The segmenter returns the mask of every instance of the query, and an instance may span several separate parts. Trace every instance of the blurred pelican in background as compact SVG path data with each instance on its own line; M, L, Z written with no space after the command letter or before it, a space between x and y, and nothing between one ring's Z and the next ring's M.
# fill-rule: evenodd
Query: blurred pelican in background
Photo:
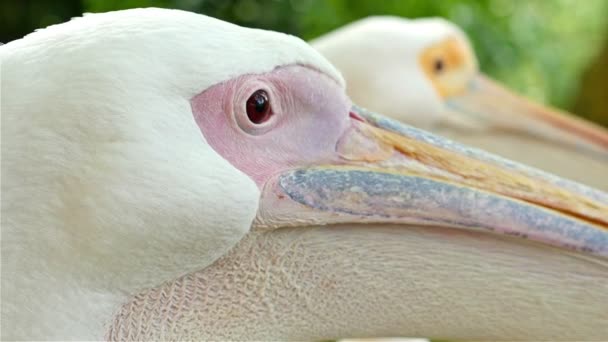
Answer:
M389 16L361 19L314 40L310 43L341 71L347 83L347 92L355 102L371 110L378 111L402 121L489 151L604 190L608 190L608 130L569 114L531 102L507 90L480 72L475 54L465 33L452 23L440 18L432 18L411 20Z

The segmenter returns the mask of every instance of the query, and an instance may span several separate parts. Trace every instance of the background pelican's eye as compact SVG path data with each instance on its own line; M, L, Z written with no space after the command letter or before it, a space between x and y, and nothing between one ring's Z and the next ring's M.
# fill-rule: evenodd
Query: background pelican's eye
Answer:
M251 95L247 101L246 105L246 109L247 115L250 121L255 124L260 124L266 122L272 115L272 109L271 109L269 97L266 91L262 90L257 90Z
M434 62L434 69L435 73L440 73L444 70L445 66L445 64L442 58L437 58Z

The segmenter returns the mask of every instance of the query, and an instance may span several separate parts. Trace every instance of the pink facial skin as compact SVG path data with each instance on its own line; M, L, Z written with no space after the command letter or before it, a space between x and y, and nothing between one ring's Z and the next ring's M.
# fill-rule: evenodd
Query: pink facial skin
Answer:
M257 75L244 75L216 85L195 96L191 101L194 117L208 143L221 155L237 168L251 177L260 189L271 176L287 169L326 162L336 162L339 157L336 153L336 144L352 123L349 113L351 103L342 87L330 77L306 66L293 65L278 68L268 73ZM268 93L273 114L268 121L260 124L253 124L246 115L246 102L253 93L261 89Z

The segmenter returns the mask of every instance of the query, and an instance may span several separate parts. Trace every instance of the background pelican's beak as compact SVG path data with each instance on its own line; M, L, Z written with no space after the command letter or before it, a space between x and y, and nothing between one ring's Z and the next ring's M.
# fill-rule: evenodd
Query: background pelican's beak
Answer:
M608 257L608 200L606 195L544 174L498 158L493 159L485 152L466 148L439 137L355 107L351 113L351 125L336 145L336 159L280 173L265 184L255 228L358 222L385 222L390 223L436 225L489 231L517 236L557 246L570 248Z
M507 131L549 141L597 155L608 159L608 130L567 113L563 112L540 105L515 94L484 75L480 74L469 83L468 88L464 91L446 98L446 102L450 110L446 117L448 124L466 129L479 128L484 130Z

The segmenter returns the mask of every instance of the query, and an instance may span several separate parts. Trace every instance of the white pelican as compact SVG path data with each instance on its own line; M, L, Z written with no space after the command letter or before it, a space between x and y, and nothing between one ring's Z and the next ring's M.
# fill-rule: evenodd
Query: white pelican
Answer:
M338 72L310 46L293 36L244 28L196 14L174 10L138 9L87 16L44 29L1 47L2 79L2 340L193 339L311 339L397 335L461 337L564 337L596 338L608 335L607 316L608 198L605 194L451 142L351 105Z
M312 45L334 64L342 72L347 84L347 93L359 105L405 122L489 151L608 191L608 130L565 113L532 103L510 92L479 72L476 57L466 36L457 26L443 19L435 18L410 20L396 17L381 16L363 19L340 28L312 41Z

